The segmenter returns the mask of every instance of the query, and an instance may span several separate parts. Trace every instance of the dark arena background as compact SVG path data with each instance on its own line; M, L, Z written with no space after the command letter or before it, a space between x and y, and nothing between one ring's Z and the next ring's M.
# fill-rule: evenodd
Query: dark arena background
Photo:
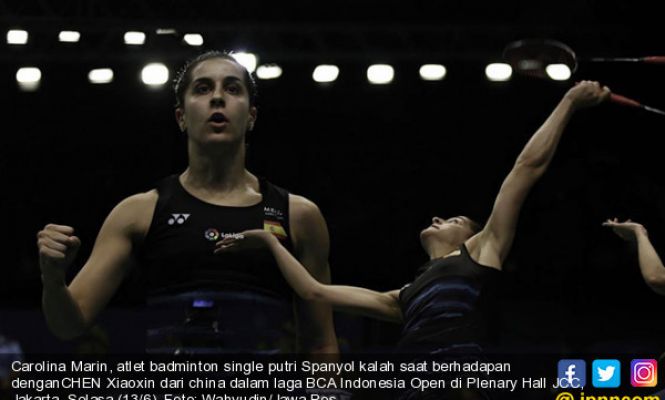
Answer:
M635 57L665 54L665 42L657 2L608 0L487 2L469 1L306 1L284 2L0 0L0 100L3 122L0 136L1 218L0 334L18 341L25 352L124 352L141 347L141 313L136 307L136 288L130 278L103 313L93 334L79 341L60 342L48 330L40 310L41 286L35 235L48 222L74 226L83 244L70 276L85 262L104 218L122 198L151 188L160 178L186 168L186 141L175 123L171 82L177 69L189 58L210 49L254 52L260 65L279 64L283 73L278 79L259 79L258 123L250 138L248 169L316 202L327 220L331 238L332 282L386 290L403 287L426 259L417 235L436 216L466 215L485 222L502 181L522 147L576 79L598 80L618 93L659 109L665 109L665 64L590 62L591 57ZM665 172L662 155L665 115L609 103L578 112L568 127L550 169L534 189L525 204L493 316L493 330L503 348L516 352L599 352L659 354L665 350L665 298L650 291L640 275L635 249L600 224L609 217L630 218L644 224L656 249L665 256ZM568 80L539 79L514 73L508 81L490 81L485 75L486 64L501 61L506 44L526 38L549 38L565 43L576 52L580 65ZM399 326L341 314L334 314L342 352L391 348L399 336ZM152 62L163 63L170 71L167 84L151 87L141 81L141 68ZM369 84L365 70L374 63L392 64L395 78L388 85ZM40 68L39 88L26 91L18 86L15 73L22 67ZM318 64L337 64L340 76L325 85L312 80L312 72ZM418 76L421 64L443 64L447 72L443 80L425 81ZM113 82L91 85L87 73L94 68L112 68ZM27 44L7 44L4 33L17 28L29 32ZM145 44L129 46L122 41L126 30L146 33ZM80 31L80 40L72 44L57 41L61 30ZM200 33L203 46L184 44L184 33Z

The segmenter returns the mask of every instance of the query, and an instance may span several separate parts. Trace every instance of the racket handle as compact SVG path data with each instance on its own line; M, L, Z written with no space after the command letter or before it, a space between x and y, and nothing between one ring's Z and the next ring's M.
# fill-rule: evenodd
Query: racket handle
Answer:
M615 103L627 106L636 107L641 107L641 104L638 102L629 98L616 94L612 93L610 96L610 101L614 102Z
M647 63L664 64L665 64L665 56L647 56L649 57L644 57L642 58L643 62Z

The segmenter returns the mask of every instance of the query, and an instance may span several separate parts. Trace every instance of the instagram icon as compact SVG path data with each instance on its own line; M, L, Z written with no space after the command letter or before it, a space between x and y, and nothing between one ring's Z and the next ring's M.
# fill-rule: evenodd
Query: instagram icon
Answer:
M653 359L635 359L631 361L631 385L634 387L655 387L657 384L657 361Z

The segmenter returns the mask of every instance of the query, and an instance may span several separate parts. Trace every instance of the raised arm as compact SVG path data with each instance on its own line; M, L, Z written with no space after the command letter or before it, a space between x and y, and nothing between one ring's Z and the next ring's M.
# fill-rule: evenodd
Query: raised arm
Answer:
M146 233L157 196L155 192L130 197L117 205L111 212L105 221L99 233L90 257L68 287L65 282L66 270L74 260L81 241L74 235L74 228L67 226L50 224L37 234L43 286L42 305L48 326L54 334L62 339L71 339L84 333L91 325L98 313L103 309L115 292L125 276L129 266L134 243L140 239L141 231Z
M648 286L655 292L665 296L665 267L649 239L647 230L641 224L628 220L624 222L619 222L616 218L612 220L607 220L603 225L611 228L618 236L627 241L635 242L637 246L638 258L639 265L642 276Z
M512 169L505 179L496 198L491 214L483 230L470 241L469 248L472 256L477 262L500 269L512 245L520 211L524 201L532 187L547 169L553 157L563 132L574 112L581 108L599 104L610 96L610 90L606 87L602 87L596 82L582 81L569 90L564 96L543 124L530 139L519 155Z
M285 278L300 298L310 303L327 304L343 311L393 322L402 322L402 315L398 301L398 290L386 292L379 292L359 287L335 285L320 282L312 277L303 265L281 245L278 239L268 232L259 230L244 231L242 238L228 237L218 243L216 252L237 251L266 247L272 252L281 271Z

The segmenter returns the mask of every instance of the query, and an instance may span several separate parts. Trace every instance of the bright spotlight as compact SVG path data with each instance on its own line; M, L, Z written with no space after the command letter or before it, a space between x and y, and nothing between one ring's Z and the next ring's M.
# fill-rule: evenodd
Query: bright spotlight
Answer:
M21 90L26 91L33 91L38 89L41 79L41 72L39 68L33 67L23 67L17 70L16 76L16 80Z
M314 70L312 76L313 80L320 83L326 83L335 81L339 75L339 68L335 65L327 65L318 65Z
M512 74L512 69L509 64L501 63L492 63L486 66L485 72L487 79L491 81L507 81L511 78Z
M133 31L129 31L124 34L124 40L125 44L130 45L143 45L145 41L146 37L145 33L143 32Z
M546 73L551 79L559 81L563 81L568 80L571 76L571 71L569 67L565 64L549 64L546 68Z
M141 76L142 80L146 85L155 86L163 85L168 81L169 77L169 71L167 67L163 64L159 63L152 63L145 66L142 70Z
M367 70L367 78L370 83L375 84L387 84L393 81L394 75L394 70L392 66L385 64L375 64L370 66Z
M282 68L275 64L270 64L268 65L263 65L259 66L256 72L257 77L264 80L273 79L279 78L282 74Z
M446 75L447 71L444 65L437 64L426 64L422 65L419 71L421 79L429 81L433 81L442 80Z
M7 30L6 40L8 44L21 45L26 44L28 40L28 32L24 30Z
M257 64L257 56L252 53L240 52L237 53L231 53L231 54L237 62L246 68L248 72L252 73L256 70Z
M193 46L200 46L204 43L202 35L193 33L188 33L183 36L183 39L188 45Z
M104 84L109 83L113 81L114 75L113 70L109 68L102 68L98 69L94 69L89 72L88 77L89 82L95 84Z
M60 42L65 42L74 43L79 41L80 39L80 33L76 31L61 31L58 36Z

